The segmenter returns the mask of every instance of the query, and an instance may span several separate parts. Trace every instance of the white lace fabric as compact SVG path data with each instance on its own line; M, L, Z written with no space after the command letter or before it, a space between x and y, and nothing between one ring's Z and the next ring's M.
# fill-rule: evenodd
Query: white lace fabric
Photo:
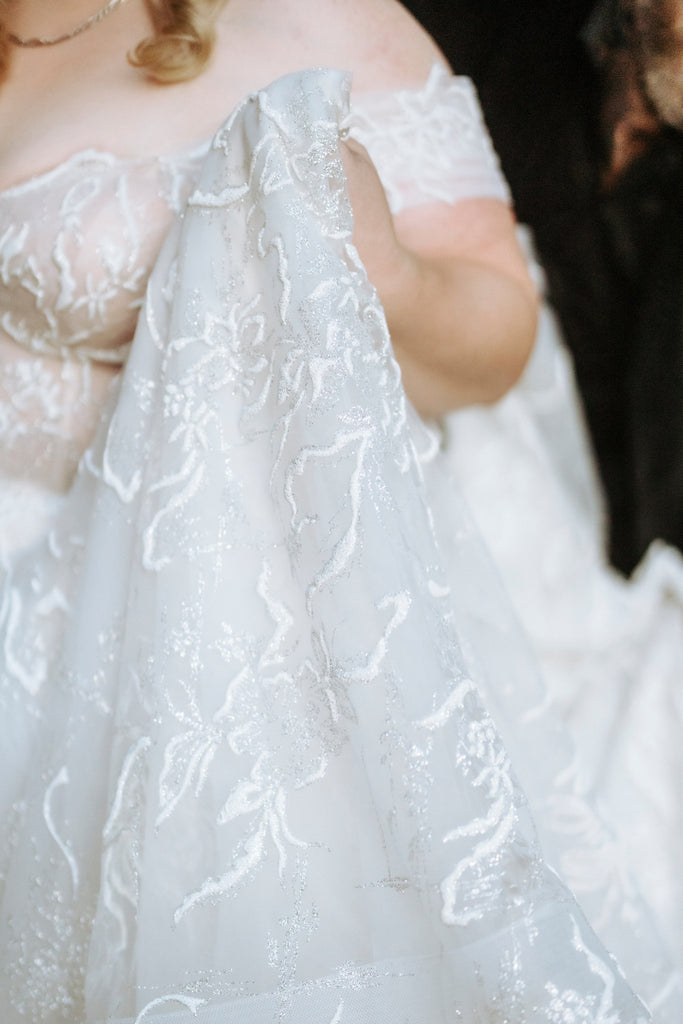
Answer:
M76 154L53 169L0 193L0 434L2 438L0 474L7 497L0 502L1 550L10 550L27 533L24 515L18 512L26 485L64 494L73 480L78 461L95 432L112 379L124 361L136 325L150 271L173 217L181 210L202 159L200 152L153 160L123 160L106 153L87 151Z
M471 81L463 76L452 76L445 67L435 64L424 88L362 95L354 100L347 126L350 134L367 148L379 172L393 213L424 203L442 202L453 203L461 200L484 197L510 202L510 193L484 123L475 90Z
M651 1019L540 852L529 806L481 693L511 730L511 748L526 749L533 802L558 871L589 861L593 880L586 902L597 925L621 941L631 976L659 999L658 1020L672 1023L680 1005L643 908L622 877L613 845L574 787L570 755L465 512L439 469L437 446L407 406L381 308L351 244L351 216L339 152L340 133L349 127L346 79L334 72L310 72L281 80L241 105L217 135L182 219L176 219L154 268L124 372L100 429L43 541L22 557L10 557L1 606L0 818L0 987L6 1024L164 1021L424 1024L642 1024ZM81 340L84 364L112 359L123 333ZM70 357L66 340L30 344L34 360ZM480 630L493 617L498 657L476 657Z

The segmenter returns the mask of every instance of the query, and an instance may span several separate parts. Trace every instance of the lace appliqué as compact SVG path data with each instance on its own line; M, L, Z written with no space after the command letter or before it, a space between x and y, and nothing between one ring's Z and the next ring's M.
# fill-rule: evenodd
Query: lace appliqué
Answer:
M468 78L452 76L445 67L436 63L423 90L408 90L362 95L356 99L346 127L350 134L368 149L384 185L390 207L394 213L422 203L439 201L449 203L478 197L495 198L510 204L510 193L484 123L474 86Z

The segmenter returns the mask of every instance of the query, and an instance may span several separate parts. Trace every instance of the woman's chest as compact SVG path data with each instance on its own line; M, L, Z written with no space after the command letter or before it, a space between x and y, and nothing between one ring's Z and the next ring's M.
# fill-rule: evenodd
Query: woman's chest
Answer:
M121 362L132 337L150 269L174 216L180 211L195 180L202 154L197 153L161 160L125 161L104 153L85 150L51 170L0 194L0 331L22 348L44 355L75 354L105 362Z

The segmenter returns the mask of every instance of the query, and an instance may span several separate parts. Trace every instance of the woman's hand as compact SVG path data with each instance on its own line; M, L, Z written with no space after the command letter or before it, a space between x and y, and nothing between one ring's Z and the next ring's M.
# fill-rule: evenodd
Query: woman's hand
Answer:
M434 417L468 404L494 402L517 381L534 343L537 297L515 237L513 216L503 202L492 199L471 199L454 204L436 203L413 207L392 218L379 177L364 147L349 139L342 151L354 216L354 243L383 305L408 397L424 417Z
M394 223L380 178L365 148L353 139L348 139L342 146L342 156L354 217L353 241L361 257L369 278L379 293L388 314L387 305L400 278L406 273L412 273L412 254L399 243Z

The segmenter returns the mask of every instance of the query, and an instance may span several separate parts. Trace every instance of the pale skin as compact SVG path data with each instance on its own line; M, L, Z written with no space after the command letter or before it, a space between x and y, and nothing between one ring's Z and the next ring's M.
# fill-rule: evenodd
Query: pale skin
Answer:
M444 60L433 42L395 0L229 0L218 18L218 42L209 67L195 80L168 86L152 83L126 61L125 54L152 29L144 0L129 0L96 27L58 46L36 50L15 49L9 77L0 90L0 189L53 167L78 150L95 147L122 156L141 156L172 152L210 135L244 96L286 73L318 65L339 68L352 72L352 93L423 85L435 60ZM516 382L531 349L536 325L536 296L514 234L513 216L501 201L477 198L452 205L437 203L406 211L392 218L374 168L362 147L349 143L343 151L354 213L354 241L383 303L407 393L421 414L431 418L467 404L496 401ZM67 31L102 6L101 0L14 0L5 8L5 24L19 36L51 36Z

